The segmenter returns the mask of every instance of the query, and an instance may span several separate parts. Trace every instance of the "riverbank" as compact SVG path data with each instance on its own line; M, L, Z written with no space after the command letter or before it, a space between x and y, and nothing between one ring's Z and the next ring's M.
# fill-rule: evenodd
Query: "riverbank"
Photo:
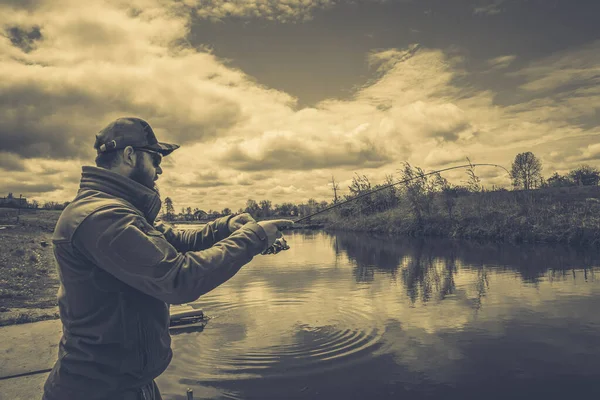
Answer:
M61 211L55 210L20 210L17 222L17 209L0 209L0 326L59 318L56 296L58 288L58 278L51 243L52 233Z
M412 204L402 199L397 207L383 212L367 215L361 214L343 217L338 212L330 214L326 221L326 229L384 233L417 236L430 236L516 243L561 243L585 246L600 246L600 187L586 187L552 188L524 191L494 191L478 193L467 193L450 199L442 194L436 195L419 219Z
M369 215L357 214L341 217L339 210L332 210L302 224L296 224L291 229L319 229L357 231L415 236L429 236L516 243L562 243L580 246L600 247L600 187L574 187L524 191L502 191L478 193L468 193L449 199L440 194L434 197L429 207L418 219L411 204L402 198L397 207L386 211ZM22 210L17 222L17 209L0 209L0 326L58 318L57 300L58 280L51 244L52 232L61 212L57 210Z
M51 243L51 236L57 221L62 211L58 210L23 209L0 208L0 326L19 324L59 318L57 299L57 292L59 284ZM322 228L324 225L305 224L293 228L315 229ZM186 225L176 221L176 225ZM199 223L189 221L193 224Z

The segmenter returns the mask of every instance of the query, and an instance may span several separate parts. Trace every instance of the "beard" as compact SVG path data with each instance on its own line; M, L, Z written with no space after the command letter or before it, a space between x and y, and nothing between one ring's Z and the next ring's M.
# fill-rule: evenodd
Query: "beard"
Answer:
M148 172L143 170L140 163L135 166L130 174L129 178L145 186L150 189L154 190L158 192L158 188L154 180L154 176L150 176Z

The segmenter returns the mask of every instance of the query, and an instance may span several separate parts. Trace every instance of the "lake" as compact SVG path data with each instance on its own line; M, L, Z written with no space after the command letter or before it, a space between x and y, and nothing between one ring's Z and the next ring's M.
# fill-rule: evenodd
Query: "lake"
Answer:
M193 303L211 318L204 328L173 335L174 358L170 367L157 381L165 399L185 399L186 387L193 389L195 399L573 399L599 398L600 386L600 251L559 246L494 244L436 239L378 236L362 233L329 233L322 231L287 231L285 235L291 249L275 255L257 256L228 282Z

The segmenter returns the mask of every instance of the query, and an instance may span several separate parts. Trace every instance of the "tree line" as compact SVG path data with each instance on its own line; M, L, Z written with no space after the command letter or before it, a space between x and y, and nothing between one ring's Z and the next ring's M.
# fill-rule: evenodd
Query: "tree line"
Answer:
M63 210L70 202L69 201L63 202L49 201L45 201L42 203L35 199L31 200L21 196L17 197L10 191L7 196L3 198L0 198L0 207L12 208L31 209L59 210Z
M534 188L555 187L584 186L597 186L600 181L600 172L597 168L584 164L563 175L556 172L547 179L544 179L541 174L542 168L542 162L531 152L527 152L518 154L512 164L510 173L514 188L529 190Z
M395 207L401 196L412 203L417 216L427 212L437 192L444 197L447 209L451 212L453 207L453 199L461 194L486 191L472 166L466 170L467 179L459 185L451 184L439 174L424 176L425 170L406 163L394 174L388 174L382 184L373 185L366 175L355 174L348 188L349 193L342 196L338 195L339 186L332 177L331 186L333 193L333 198L330 202L317 200L312 198L302 203L285 202L280 204L274 204L269 200L261 200L247 199L245 207L238 208L237 213L247 212L256 218L287 217L302 217L322 210L341 201L349 200L373 190L390 185L398 180L411 180L404 187L393 186L364 197L340 208L339 212L344 216L350 215L356 212L367 213L382 211ZM600 182L600 169L584 164L562 175L556 172L546 179L542 175L542 162L531 152L524 152L516 155L510 170L510 176L514 190L527 190L552 187L597 186ZM197 207L181 207L180 212L176 212L174 203L170 197L166 197L163 202L162 218L169 221L183 221L208 220L232 214L232 210L226 207L220 210L211 210L205 211ZM70 202L28 200L8 193L7 197L1 198L0 207L15 207L35 209L63 210ZM494 188L492 190L507 190Z
M348 188L349 193L342 196L338 195L339 186L332 177L331 185L333 197L331 201L319 201L313 198L303 203L296 204L289 202L274 205L270 200L261 200L247 199L245 207L239 208L238 213L247 212L256 218L287 217L293 216L302 217L322 210L339 202L350 200L374 190L383 189L340 207L337 211L342 218L358 213L367 214L385 211L397 206L401 200L409 203L417 219L430 213L435 198L442 202L449 215L452 215L457 198L462 195L486 191L505 191L506 189L493 187L489 190L482 185L473 165L466 169L466 179L460 184L452 184L438 173L426 176L423 169L405 162L395 173L386 175L384 183L373 185L366 175L355 174ZM510 176L514 190L528 190L552 187L597 186L600 181L600 171L596 168L584 164L563 175L556 172L545 180L542 175L542 162L531 152L524 152L516 155L511 165ZM212 219L231 214L233 210L226 208L220 211L212 210L205 212L196 208L182 208L180 213L176 213L171 199L167 197L164 202L163 218L174 221L202 219ZM390 186L396 181L410 181L402 186Z

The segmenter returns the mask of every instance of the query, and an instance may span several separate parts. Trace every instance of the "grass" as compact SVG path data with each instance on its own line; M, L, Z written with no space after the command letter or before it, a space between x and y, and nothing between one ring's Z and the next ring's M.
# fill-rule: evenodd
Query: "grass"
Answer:
M16 210L10 209L0 209L0 226L11 226L0 231L0 325L29 322L57 317L57 302L58 278L51 246L51 235L61 211L35 210L22 210L18 223L16 219Z
M581 245L600 246L600 187L574 187L570 188L555 188L526 191L505 191L474 193L461 196L455 199L452 213L448 212L443 196L440 194L435 197L429 213L424 213L419 220L407 200L402 199L397 207L383 212L366 215L355 215L344 219L334 212L329 217L328 228L347 230L401 234L416 236L434 236L510 242L553 243L564 243Z

